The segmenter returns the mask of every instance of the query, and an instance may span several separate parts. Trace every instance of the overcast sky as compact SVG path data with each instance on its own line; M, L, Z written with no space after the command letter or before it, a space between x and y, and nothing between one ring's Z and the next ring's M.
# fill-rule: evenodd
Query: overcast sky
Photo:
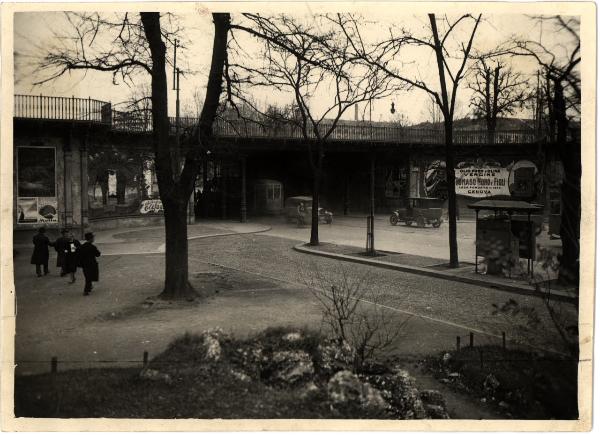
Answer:
M14 30L15 70L15 94L86 97L117 103L125 101L132 92L132 88L121 81L114 85L111 73L74 71L49 83L37 86L32 85L42 77L35 69L37 60L53 45L57 43L57 35L72 34L73 30L62 12L28 12L15 14ZM184 28L184 38L189 41L187 50L179 55L180 65L188 72L181 80L182 109L185 113L193 110L193 93L204 90L212 46L213 27L210 15L195 12L178 17ZM537 41L541 38L543 44L550 47L571 43L563 36L554 31L550 23L544 22L540 36L540 22L523 15L485 15L475 37L474 49L481 51L492 49L513 36ZM416 90L408 92L399 92L394 96L372 103L372 121L389 121L401 114L413 123L428 120L428 97L421 91ZM369 41L377 41L386 34L389 27L395 26L409 29L417 35L425 35L430 31L427 15L402 14L402 7L393 7L382 12L364 14L365 22L364 34ZM427 47L417 47L403 52L404 68L408 75L416 75L437 89L437 69L434 53ZM284 104L290 102L290 96L263 90L253 92L255 99L262 104L273 103ZM470 114L469 103L470 93L464 82L459 91L456 118ZM536 64L525 57L510 61L515 69L527 74L534 74ZM258 41L245 35L237 35L250 53L258 53ZM456 33L456 43L461 43L473 25L469 22ZM311 106L317 111L327 103L327 97L311 99ZM174 115L175 94L173 90L169 94L169 112ZM149 78L141 74L136 81L136 87L149 83ZM395 103L397 112L394 117L390 113L391 102ZM311 20L311 15L307 13L297 17L302 20ZM239 14L232 14L233 21L244 20ZM355 115L352 109L344 117L349 120ZM531 112L519 114L524 117L531 116ZM250 62L261 62L260 58ZM167 75L171 81L171 70Z

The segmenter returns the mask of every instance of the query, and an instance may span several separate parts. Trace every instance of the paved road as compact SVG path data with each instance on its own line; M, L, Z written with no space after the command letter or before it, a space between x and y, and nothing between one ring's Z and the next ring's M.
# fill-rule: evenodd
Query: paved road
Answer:
M376 249L431 257L445 260L449 259L448 242L448 223L444 223L438 229L430 227L419 228L414 225L409 227L404 225L390 226L387 215L377 215L375 222L375 245ZM320 241L353 246L364 248L366 244L366 218L336 216L332 225L320 224L319 229ZM460 261L473 262L475 253L475 222L471 220L457 222L457 237L459 257ZM305 241L310 240L310 226L299 228L292 224L286 224L282 218L256 218L255 222L267 224L273 228L268 234L286 238ZM550 240L546 233L542 233L536 242L542 246L551 247L555 249L560 248L560 240Z
M453 347L456 335L468 336L469 329L475 331L477 342L498 342L492 335L505 331L509 340L516 340L547 349L557 348L557 337L540 299L506 293L501 291L311 256L291 250L298 240L261 233L190 239L190 281L210 297L195 305L145 305L144 300L160 293L163 281L164 255L157 250L161 242L154 229L137 229L134 234L128 231L104 240L103 251L112 250L112 255L100 257L101 280L90 297L82 297L82 278L79 273L77 284L69 285L66 278L57 277L55 267L49 277L36 278L27 252L18 253L15 259L15 281L18 300L16 355L22 373L47 370L51 356L58 356L63 369L66 361L96 364L98 360L113 361L139 361L144 349L155 355L177 336L185 331L196 332L219 326L240 336L275 325L320 326L320 307L306 286L330 285L347 276L350 281L361 279L387 311L398 315L398 320L411 319L397 350L403 355L428 354ZM492 303L501 304L511 298L536 309L542 322L537 328L528 327L525 318L492 316ZM153 245L152 253L131 252L145 244ZM193 230L199 235L206 232L199 227Z
M190 245L190 269L207 263L245 271L287 282L314 286L338 284L346 278L353 282L362 281L369 289L371 300L376 299L396 312L413 314L440 321L445 324L498 335L505 331L508 338L546 349L558 349L557 336L541 298L513 294L488 288L371 267L364 265L344 263L331 259L304 255L291 249L296 242L285 237L272 236L276 231L260 234L192 241ZM534 308L541 321L536 327L527 326L529 318L523 315L512 316L492 315L493 304L500 305L512 299L522 305ZM576 316L575 310L568 302L561 305L570 316Z

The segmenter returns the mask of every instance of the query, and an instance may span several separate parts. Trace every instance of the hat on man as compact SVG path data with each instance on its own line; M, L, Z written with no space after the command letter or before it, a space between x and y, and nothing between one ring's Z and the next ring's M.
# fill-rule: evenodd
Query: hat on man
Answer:
M92 232L88 232L84 234L84 237L86 241L90 241L94 238L94 234Z

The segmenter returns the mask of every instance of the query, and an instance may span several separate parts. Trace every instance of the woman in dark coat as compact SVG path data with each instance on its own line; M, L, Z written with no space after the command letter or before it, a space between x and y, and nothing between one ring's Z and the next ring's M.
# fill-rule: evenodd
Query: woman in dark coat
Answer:
M57 259L56 266L61 268L60 276L62 277L68 273L65 269L65 261L67 249L68 249L69 237L68 238L69 230L65 228L61 230L62 236L54 242L54 246L57 253Z
M88 296L93 287L91 282L99 280L99 270L96 258L102 255L95 245L93 245L94 237L93 233L86 233L85 238L86 242L79 248L79 258L80 266L82 267L85 279L84 296Z
M36 272L38 277L42 276L41 266L43 265L44 271L44 275L47 275L49 273L48 266L49 255L49 251L48 247L53 245L45 234L45 227L40 227L38 232L33 238L34 250L31 259L31 264L34 264L36 267Z

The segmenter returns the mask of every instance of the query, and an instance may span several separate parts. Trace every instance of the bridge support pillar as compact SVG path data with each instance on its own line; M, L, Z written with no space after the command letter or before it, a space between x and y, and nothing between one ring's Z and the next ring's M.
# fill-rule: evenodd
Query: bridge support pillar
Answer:
M85 229L89 226L88 213L88 149L87 149L89 137L86 135L80 144L80 160L79 164L80 174L80 194L81 214L80 219L81 237L83 237L85 233Z
M73 161L72 148L71 148L73 140L71 133L69 132L65 142L63 155L64 179L63 187L64 207L64 226L71 227L73 223L73 193L72 189L73 173Z
M247 220L247 211L246 188L246 157L242 156L240 161L241 171L241 190L240 213L240 221L244 224Z
M227 168L225 162L221 160L221 175L220 179L221 183L221 217L224 221L227 217Z
M372 150L370 158L370 210L368 222L367 237L367 254L372 255L376 254L374 238L374 225L375 203L375 152Z

